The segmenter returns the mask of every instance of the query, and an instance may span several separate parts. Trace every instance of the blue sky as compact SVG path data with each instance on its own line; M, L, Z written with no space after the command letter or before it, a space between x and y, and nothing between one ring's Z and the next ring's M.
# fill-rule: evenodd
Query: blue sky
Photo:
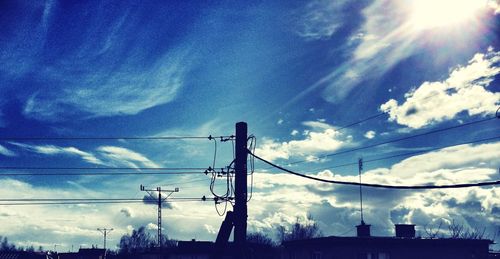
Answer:
M0 124L0 165L4 167L205 167L212 165L214 146L210 140L8 140L13 137L79 137L214 136L234 134L234 123L245 120L258 142L256 154L282 165L295 161L308 161L290 166L293 170L333 179L356 180L357 167L333 167L363 158L368 159L451 146L428 153L382 160L364 165L366 182L394 184L458 183L497 180L500 157L498 139L460 146L451 145L498 136L499 120L492 120L439 133L330 157L324 155L492 117L500 105L499 1L390 1L268 1L248 3L237 1L199 3L182 1L163 2L105 1L68 2L52 1L3 1L0 5ZM0 206L0 218L13 224L1 224L0 233L21 245L41 245L61 249L102 243L97 227L114 227L109 244L117 244L120 236L144 224L154 230L155 206L143 204L113 204L105 205ZM286 225L310 212L326 235L352 235L359 218L357 190L350 187L330 186L295 178L257 163L253 197L249 204L249 231L266 231L270 236L277 225ZM486 228L491 235L499 231L500 192L496 187L460 190L407 192L367 190L365 220L373 225L375 235L392 235L392 223L416 223L423 236L423 226L458 221L470 228ZM209 197L208 178L204 175L146 175L136 169L137 176L2 176L1 198L143 198L138 185L180 187L177 197ZM164 215L165 231L172 238L214 240L222 218L217 215L212 202L200 203L173 203ZM217 167L230 164L232 148L229 141L218 145ZM386 114L345 129L338 128L382 112ZM22 170L2 170L2 173L26 173Z

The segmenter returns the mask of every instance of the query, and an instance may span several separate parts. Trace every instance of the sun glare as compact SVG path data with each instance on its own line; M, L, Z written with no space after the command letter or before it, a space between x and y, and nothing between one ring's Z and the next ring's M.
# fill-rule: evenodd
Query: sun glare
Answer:
M431 29L439 27L458 25L468 22L476 16L479 10L487 5L487 1L481 0L414 0L412 8L410 12L410 23L415 29L422 30Z

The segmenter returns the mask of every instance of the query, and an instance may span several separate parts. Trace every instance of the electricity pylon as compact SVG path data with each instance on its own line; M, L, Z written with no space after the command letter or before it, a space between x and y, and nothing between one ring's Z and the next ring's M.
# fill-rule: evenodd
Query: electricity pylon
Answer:
M156 187L156 189L147 189L142 185L140 185L140 190L148 193L152 199L157 199L158 213L158 224L157 237L158 247L162 248L162 229L161 225L162 219L161 213L162 203L168 199L174 192L179 192L179 188L176 187L174 190L162 190L161 187ZM167 193L166 197L162 199L162 192L163 192ZM155 197L154 192L158 192L158 197Z

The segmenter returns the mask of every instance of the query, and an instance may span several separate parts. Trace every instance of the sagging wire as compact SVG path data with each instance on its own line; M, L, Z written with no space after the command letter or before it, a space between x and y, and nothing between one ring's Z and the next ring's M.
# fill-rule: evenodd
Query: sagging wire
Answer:
M233 205L234 196L234 192L233 179L232 174L234 174L234 168L235 158L234 149L235 151L234 142L234 136L220 137L221 142L231 141L233 148L233 160L230 165L225 168L220 168L220 172L215 169L217 156L217 140L210 136L209 139L214 141L214 159L211 167L204 171L206 175L211 174L210 190L214 198L214 203L216 211L219 216L223 216L226 212L228 207L228 203L232 203L230 204ZM216 193L215 186L217 179L221 177L226 177L226 192L222 195ZM218 205L224 202L224 208L220 210Z
M217 198L215 198L215 209L218 215L222 217L226 213L227 209L227 202L228 204L227 199L224 203L224 208L221 213L219 210L218 205L219 204L223 202L219 202Z
M214 142L214 156L212 166L212 168L215 168L216 161L217 155L217 140L213 137L211 135L207 138L210 140L213 140Z
M232 150L233 161L231 163L227 168L230 173L228 174L230 179L229 184L231 191L231 193L235 193L233 181L233 176L235 168L231 166L234 164L236 157L235 144L235 140L234 136L230 136L232 137L224 140L225 141L229 141L231 142ZM232 205L234 205L232 201L230 201ZM221 141L223 141L222 139L221 137Z
M227 175L229 174L225 172L223 168L221 168L221 171L217 171L211 168L209 168L206 173L210 173L211 175L210 191L215 198L214 199L214 204L216 211L219 216L223 216L225 213L227 209L227 203L231 194L230 188L228 183L229 179L226 180L226 191L225 193L221 195L216 193L215 186L215 181L216 183L218 177L223 177L226 173ZM224 203L224 209L221 211L219 208L218 204L221 204L219 203Z
M247 201L248 203L251 199L253 194L253 185L254 179L253 175L255 170L255 158L254 156L250 156L249 158L250 170L250 179L251 177L250 184L250 193L248 196ZM257 141L256 137L254 135L250 135L247 139L247 147L251 154L254 154L256 149Z

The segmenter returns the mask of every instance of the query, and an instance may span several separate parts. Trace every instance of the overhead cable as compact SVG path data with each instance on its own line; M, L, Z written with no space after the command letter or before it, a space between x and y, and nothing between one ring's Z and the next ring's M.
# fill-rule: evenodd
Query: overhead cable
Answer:
M39 198L33 199L27 198L29 199L0 199L0 205L9 206L36 205L62 205L95 204L111 204L134 203L145 203L143 199L133 198L72 198ZM180 197L176 198L171 198L165 203L178 202L185 202L208 201L213 201L215 198L208 198L204 197L200 198L188 197Z
M215 136L217 137L209 136L150 136L144 137L122 136L101 136L103 137L95 136L86 137L84 136L79 137L75 136L64 136L60 137L46 136L28 137L6 136L0 136L0 141L29 141L52 140L177 140L200 139L221 138L227 138L232 136Z
M174 171L172 172L126 172L120 173L100 172L72 173L47 173L43 172L35 173L0 173L0 177L3 176L114 176L127 175L132 176L155 175L175 175L198 174L204 174L200 171Z
M344 126L342 126L338 128L336 128L336 131L339 131L356 125L367 121L370 120L374 119L386 114L385 112L382 112L375 115L370 116L364 119L351 123Z
M0 166L0 170L137 170L135 171L143 170L147 171L152 170L170 170L174 171L181 170L205 170L207 167L36 167L14 166Z
M62 202L28 202L4 203L0 203L0 206L16 206L37 205L72 205L93 204L126 204L139 203L143 203L143 201L72 201L64 202L66 201ZM166 203L170 203L172 202L176 203L181 202L199 202L204 200L198 199L196 200L186 200L170 201L166 201Z
M493 120L498 118L494 116L490 117L453 126L437 129L409 136L394 139L369 145L351 149L341 151L320 156L318 158L324 158L338 155L352 152L362 150L379 146L383 145L397 142L414 138L432 134L446 131L459 128ZM307 160L300 160L298 161L290 162L289 165L297 164L306 162L310 162Z
M363 163L367 163L385 160L398 157L408 156L426 153L446 148L458 146L462 145L478 143L496 139L500 138L500 136L496 136L494 137L493 137L481 139L465 142L449 145L432 148L399 154L381 157L370 159L363 160ZM348 163L319 168L312 169L310 169L314 171L319 170L323 170L336 168L349 166L358 165L358 162L350 162L352 163Z
M271 166L291 174L308 179L327 183L343 185L360 186L370 187L374 188L397 189L450 189L461 188L474 187L498 185L500 185L500 180L494 181L475 183L454 184L446 185L422 185L418 186L402 185L395 185L375 184L354 182L342 181L330 180L304 174L295 172L275 164L264 159L256 155L251 152L248 153L253 156L257 159Z

